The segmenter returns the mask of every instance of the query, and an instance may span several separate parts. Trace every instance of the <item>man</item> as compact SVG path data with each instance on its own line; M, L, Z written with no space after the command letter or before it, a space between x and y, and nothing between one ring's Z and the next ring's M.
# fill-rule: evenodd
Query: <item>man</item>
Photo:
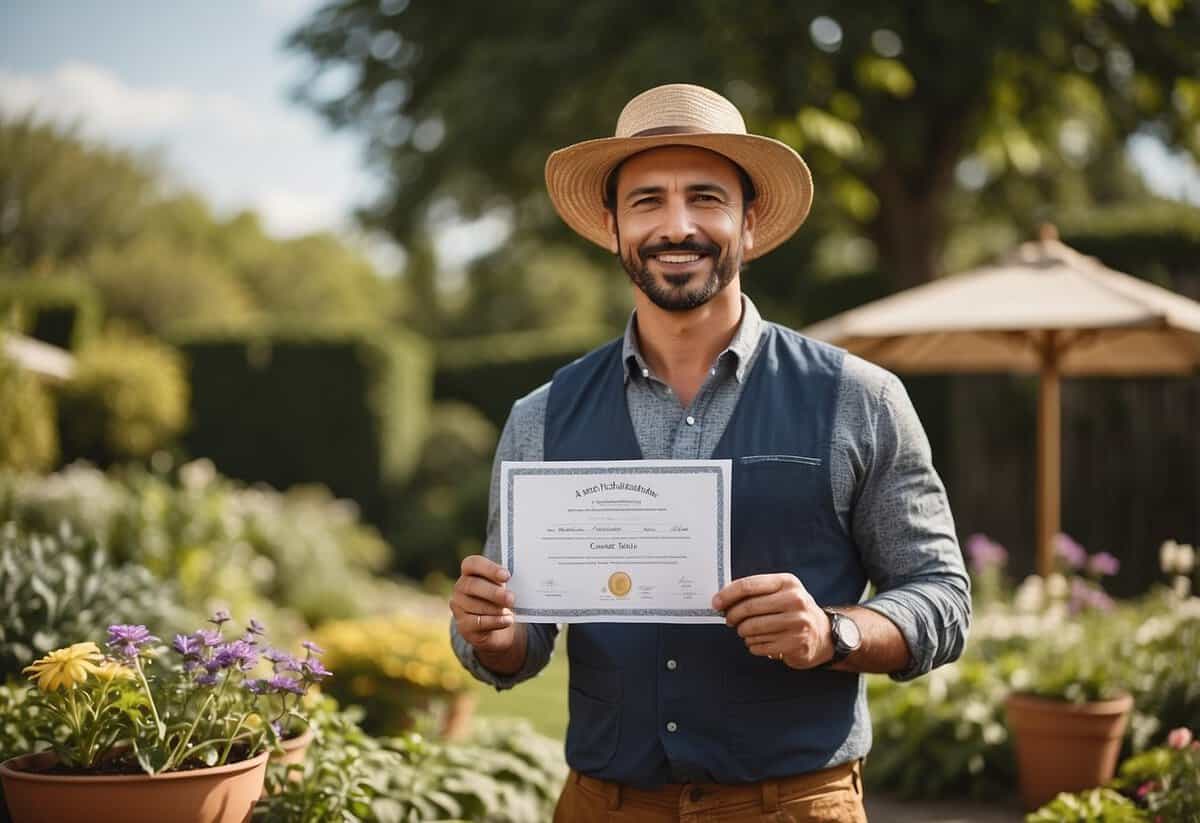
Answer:
M616 253L634 285L635 310L623 337L562 368L551 382L515 403L497 451L486 554L465 559L451 601L453 646L464 665L479 679L505 689L537 674L550 658L557 627L514 622L507 570L498 565L497 477L502 460L732 459L732 581L712 599L728 626L589 623L573 625L568 634L571 687L566 753L571 772L555 814L556 821L729 820L863 821L860 765L872 742L862 672L912 679L960 655L970 620L969 588L943 487L933 468L927 439L900 381L877 366L763 320L740 288L740 265L785 241L805 219L813 196L810 174L800 155L778 141L746 133L741 114L723 96L693 85L667 85L642 93L624 107L613 138L587 141L553 153L545 167L549 193L560 215L576 232Z

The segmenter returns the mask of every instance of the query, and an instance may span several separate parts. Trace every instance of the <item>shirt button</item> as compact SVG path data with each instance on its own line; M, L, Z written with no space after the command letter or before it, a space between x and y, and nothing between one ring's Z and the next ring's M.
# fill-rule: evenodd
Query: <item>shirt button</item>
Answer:
M715 376L716 372L716 368L715 367L711 369L710 370L710 375L711 375Z
M678 728L678 724L674 721L669 721L666 725L666 730L669 732L676 732Z
M666 660L666 668L671 671L676 670L678 665L676 660L672 659Z
M643 368L641 371L643 377L648 377L649 375L649 371L647 368Z
M695 425L696 421L694 416L690 415L686 417L686 423L690 426Z

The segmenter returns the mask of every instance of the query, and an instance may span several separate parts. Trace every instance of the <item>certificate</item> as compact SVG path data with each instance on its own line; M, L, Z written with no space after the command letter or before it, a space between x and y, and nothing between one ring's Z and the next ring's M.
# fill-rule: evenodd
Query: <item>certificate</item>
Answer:
M500 503L502 563L512 575L506 586L515 594L514 617L519 622L603 622L724 623L724 616L711 608L711 597L730 581L730 514L731 460L502 462Z

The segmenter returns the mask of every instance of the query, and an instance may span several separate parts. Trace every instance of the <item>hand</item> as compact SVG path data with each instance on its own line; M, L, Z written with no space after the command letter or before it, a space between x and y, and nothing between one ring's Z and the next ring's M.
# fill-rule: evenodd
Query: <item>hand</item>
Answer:
M518 641L514 618L511 608L515 601L515 595L504 587L510 575L506 569L480 555L473 555L464 559L461 565L461 575L456 582L449 605L454 617L459 634L477 650L492 656L503 655L513 650Z
M831 660L834 651L829 618L794 574L783 573L750 576L733 581L714 596L712 603L714 609L725 612L727 625L735 628L752 654L780 660L795 669L808 669Z

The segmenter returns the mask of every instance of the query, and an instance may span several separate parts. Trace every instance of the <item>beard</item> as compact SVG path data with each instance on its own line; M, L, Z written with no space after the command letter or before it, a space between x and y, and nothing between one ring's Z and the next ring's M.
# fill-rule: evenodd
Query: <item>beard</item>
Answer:
M681 312L692 310L708 302L731 282L740 270L742 259L740 238L736 246L732 246L727 255L719 256L720 250L715 244L688 242L677 244L664 244L644 245L638 248L635 257L622 251L619 256L622 264L631 280L656 306L666 311ZM690 283L703 275L698 271L663 274L660 281L650 270L647 261L652 254L672 253L699 253L713 262L708 276L688 289ZM617 239L620 248L619 232Z

